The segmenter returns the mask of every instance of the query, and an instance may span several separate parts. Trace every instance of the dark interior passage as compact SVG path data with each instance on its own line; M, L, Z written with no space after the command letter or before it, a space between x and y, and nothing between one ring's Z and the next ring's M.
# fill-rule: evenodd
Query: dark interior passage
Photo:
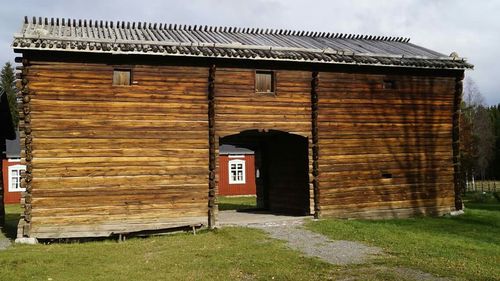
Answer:
M308 145L307 138L279 131L260 132L256 130L242 132L242 133L225 137L220 140L220 144L228 144L247 148L255 151L255 162L257 206L260 209L267 210L277 213L284 213L292 215L304 215L309 214L309 184Z

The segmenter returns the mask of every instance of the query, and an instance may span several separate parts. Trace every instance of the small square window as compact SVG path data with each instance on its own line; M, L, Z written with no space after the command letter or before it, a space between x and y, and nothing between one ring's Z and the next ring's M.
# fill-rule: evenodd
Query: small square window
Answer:
M275 90L274 76L274 72L270 71L256 71L255 78L255 92L257 93L261 93L274 94Z
M132 77L130 69L115 69L113 72L113 85L122 86L132 85L131 84L131 77Z

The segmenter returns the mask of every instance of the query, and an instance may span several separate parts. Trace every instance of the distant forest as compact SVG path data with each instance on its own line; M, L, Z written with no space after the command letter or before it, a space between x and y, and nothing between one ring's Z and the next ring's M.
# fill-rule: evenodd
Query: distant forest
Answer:
M460 158L462 170L469 181L473 177L477 180L500 180L500 104L493 106L489 106L485 105L484 100L477 86L474 81L466 78L464 90L464 96L461 111L462 113L460 123Z

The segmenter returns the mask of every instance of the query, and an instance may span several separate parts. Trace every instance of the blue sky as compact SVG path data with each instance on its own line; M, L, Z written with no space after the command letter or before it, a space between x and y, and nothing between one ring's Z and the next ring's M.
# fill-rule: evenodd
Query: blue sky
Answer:
M290 0L196 0L190 1L146 0L121 0L117 1L89 0L82 1L58 0L48 1L24 0L11 2L0 9L0 62L13 61L15 56L10 47L13 34L19 30L24 16L56 17L107 20L114 20L160 22L184 24L223 25L243 27L257 27L306 30L411 37L411 42L448 55L454 51L475 65L475 70L466 73L475 81L488 104L500 103L500 34L500 1L488 0L475 1L457 0L353 0L349 1L325 0L304 1Z

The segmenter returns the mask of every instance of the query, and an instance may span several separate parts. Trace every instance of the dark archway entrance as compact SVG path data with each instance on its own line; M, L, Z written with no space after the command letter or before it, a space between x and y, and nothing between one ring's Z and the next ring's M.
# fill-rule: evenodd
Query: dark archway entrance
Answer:
M310 201L308 151L308 141L306 137L273 130L263 132L255 130L241 132L241 133L224 137L219 140L220 145L228 144L253 150L255 154L256 189L257 201L257 208L261 210L266 210L275 213L294 215L310 215Z

